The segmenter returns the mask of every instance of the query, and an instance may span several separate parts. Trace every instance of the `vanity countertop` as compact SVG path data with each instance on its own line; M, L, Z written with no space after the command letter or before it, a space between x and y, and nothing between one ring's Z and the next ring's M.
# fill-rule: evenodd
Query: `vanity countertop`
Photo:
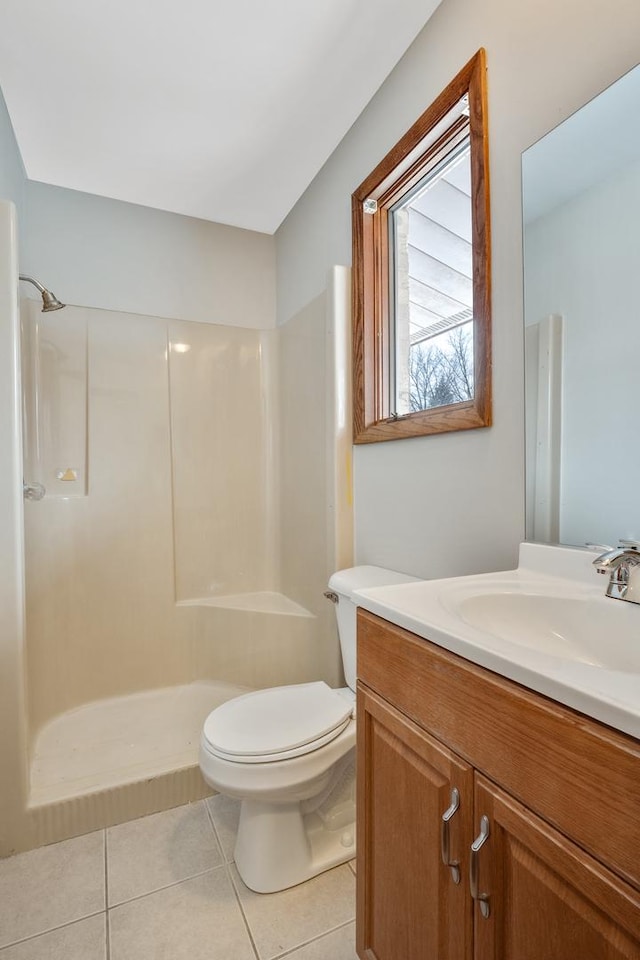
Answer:
M353 600L363 608L454 653L628 734L640 739L640 604L605 598L606 581L591 564L596 555L590 550L522 543L517 570L455 578L414 582L357 590Z

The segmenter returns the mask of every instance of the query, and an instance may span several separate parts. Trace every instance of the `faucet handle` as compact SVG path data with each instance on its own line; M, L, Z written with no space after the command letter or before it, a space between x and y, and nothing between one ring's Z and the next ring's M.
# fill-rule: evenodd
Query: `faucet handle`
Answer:
M606 544L596 543L587 541L584 546L593 550L608 552L616 549L610 545Z

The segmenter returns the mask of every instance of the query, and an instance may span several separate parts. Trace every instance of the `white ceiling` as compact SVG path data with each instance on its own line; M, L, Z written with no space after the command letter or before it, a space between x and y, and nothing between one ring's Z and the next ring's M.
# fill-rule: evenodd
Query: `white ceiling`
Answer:
M179 0L2 0L0 7L0 80L29 179L269 233L276 229L428 19L441 0L325 0L311 4L302 0Z

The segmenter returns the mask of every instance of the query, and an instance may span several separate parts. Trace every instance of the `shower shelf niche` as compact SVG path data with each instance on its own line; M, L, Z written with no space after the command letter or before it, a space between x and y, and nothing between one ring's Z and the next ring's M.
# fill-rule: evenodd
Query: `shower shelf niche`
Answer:
M307 618L313 618L314 614L288 597L278 592L270 591L258 591L252 592L203 597L177 601L177 606L216 607L229 609Z

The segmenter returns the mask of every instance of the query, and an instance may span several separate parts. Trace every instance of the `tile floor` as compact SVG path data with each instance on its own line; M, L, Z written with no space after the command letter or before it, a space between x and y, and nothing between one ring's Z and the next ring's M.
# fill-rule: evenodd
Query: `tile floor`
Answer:
M357 960L354 947L355 877L351 865L343 865L289 890L270 895L256 895L242 884L232 859L238 812L237 802L218 796L0 861L0 960L273 960L284 956L293 960Z

